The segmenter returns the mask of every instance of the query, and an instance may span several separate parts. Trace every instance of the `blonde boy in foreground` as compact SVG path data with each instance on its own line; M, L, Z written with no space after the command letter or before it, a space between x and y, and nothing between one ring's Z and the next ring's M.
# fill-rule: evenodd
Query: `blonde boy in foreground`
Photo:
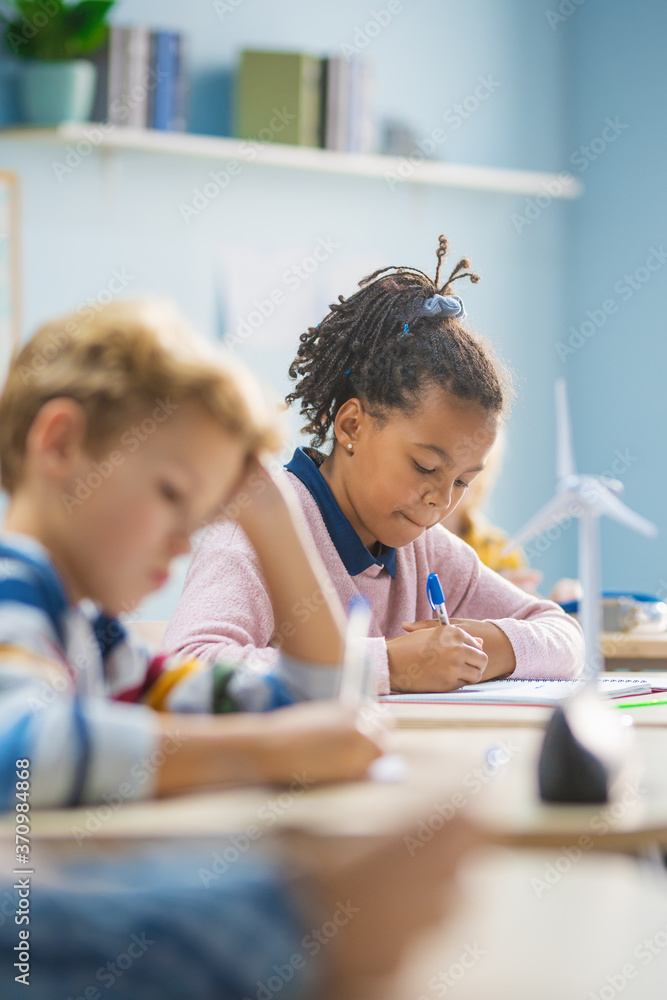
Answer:
M280 445L276 414L250 376L221 362L174 314L155 303L113 304L87 320L74 316L44 326L16 360L0 401L0 474L11 499L0 544L0 724L17 758L32 759L32 804L51 805L98 801L107 793L132 799L168 794L197 785L290 781L299 766L314 780L360 778L379 750L336 705L310 706L265 716L193 717L192 713L257 712L335 693L342 650L343 613L335 597L328 596L327 579L316 553L292 518L292 502L256 457ZM281 624L284 656L273 674L180 658L157 657L131 643L117 617L166 581L172 559L189 551L192 533L232 509L253 542ZM325 595L305 621L295 621L293 608L307 595ZM35 372L34 358L49 359Z
M274 413L251 378L221 362L172 314L152 303L127 303L110 306L88 319L75 315L42 327L12 366L0 403L0 473L11 500L0 542L0 809L21 809L22 821L35 806L140 798L233 783L289 783L301 774L311 782L360 778L380 751L376 743L356 730L356 719L334 703L288 707L261 716L254 712L335 693L342 650L342 614L316 554L292 516L293 501L265 470L257 455L278 446ZM366 994L395 966L407 940L442 911L443 888L467 837L460 824L441 833L412 859L398 837L363 853L355 862L336 863L335 852L309 845L313 877L252 856L206 889L195 873L211 860L190 849L147 851L134 862L96 857L94 868L71 866L35 877L33 922L20 930L4 914L0 926L0 965L37 1000L102 995L97 985L114 986L116 997L209 998L259 997L280 973L281 997ZM165 581L172 558L189 550L193 531L231 511L252 541L272 598L284 655L273 673L159 657L131 644L117 617ZM333 919L338 932L320 955L310 949L311 931ZM106 966L108 955L124 955L131 942L136 963L120 977ZM23 840L2 872L19 863ZM3 903L11 897L10 882L0 887Z

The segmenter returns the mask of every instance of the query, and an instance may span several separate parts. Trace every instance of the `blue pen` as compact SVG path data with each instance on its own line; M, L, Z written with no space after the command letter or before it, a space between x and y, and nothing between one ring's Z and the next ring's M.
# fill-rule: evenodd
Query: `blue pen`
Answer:
M438 574L432 573L428 575L427 586L427 594L429 602L439 621L443 625L449 625L450 623L444 596Z

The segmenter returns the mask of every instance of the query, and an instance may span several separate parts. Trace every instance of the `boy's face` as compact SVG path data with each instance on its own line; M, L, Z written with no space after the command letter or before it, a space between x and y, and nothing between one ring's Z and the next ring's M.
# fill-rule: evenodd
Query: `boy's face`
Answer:
M159 413L163 422L157 422L150 413L130 426L94 458L84 452L61 498L63 505L57 530L48 545L76 600L86 596L100 603L108 615L128 611L146 595L166 583L172 558L190 551L190 535L217 513L241 479L247 454L238 439L221 429L195 402L185 402Z

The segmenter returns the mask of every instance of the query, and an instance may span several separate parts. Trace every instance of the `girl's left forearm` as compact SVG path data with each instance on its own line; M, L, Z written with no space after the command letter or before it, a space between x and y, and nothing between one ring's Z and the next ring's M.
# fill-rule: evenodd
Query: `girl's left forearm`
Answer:
M451 624L457 625L473 636L483 640L483 649L489 658L482 679L483 681L510 676L516 668L516 660L513 648L505 633L493 622L468 619L457 619L451 618Z

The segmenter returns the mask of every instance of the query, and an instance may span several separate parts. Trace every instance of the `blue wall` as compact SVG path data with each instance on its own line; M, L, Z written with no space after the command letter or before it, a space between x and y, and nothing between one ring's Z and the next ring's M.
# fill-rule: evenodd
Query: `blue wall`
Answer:
M568 307L564 342L593 314L595 322L574 342L583 344L558 363L571 383L579 465L586 472L615 468L625 485L624 499L631 507L656 522L662 531L656 540L648 540L608 521L603 526L603 581L608 588L631 587L667 593L667 519L664 512L667 493L667 450L665 446L667 349L665 313L667 282L667 200L664 189L667 136L664 126L667 95L664 43L667 33L667 6L646 0L624 3L620 0L588 0L560 28L569 55L568 156L583 146L590 147L589 165L582 175L587 193L569 216L567 234L567 278L563 291ZM623 129L603 150L599 139L607 117ZM603 314L606 301L611 314Z
M626 267L636 268L661 235L660 207L652 197L661 160L650 133L661 100L659 34L651 23L653 5L643 0L631 6L587 0L563 23L551 28L545 13L549 5L528 1L403 0L402 9L364 51L375 66L379 114L407 119L422 138L442 126L448 135L437 154L452 161L546 170L577 169L568 159L580 143L598 136L606 115L633 122L582 176L588 188L577 203L553 202L525 225L527 198L407 185L391 190L384 180L318 176L248 166L203 213L186 225L179 209L207 179L214 162L126 153L103 158L94 153L59 181L53 169L65 150L0 138L0 166L20 171L23 187L23 269L26 333L47 317L103 293L114 270L128 274L127 294L168 294L211 337L238 327L257 297L264 299L321 239L337 245L320 267L239 350L240 356L282 393L287 387L286 370L304 325L317 321L338 292L350 292L363 273L387 263L409 263L432 270L438 233L451 237L453 255L469 252L484 281L465 293L470 320L515 371L518 396L511 416L506 470L490 502L495 521L514 531L551 495L554 483L553 378L564 371L570 385L580 466L595 472L610 468L616 449L635 448L641 456L624 475L630 503L657 520L662 473L658 443L648 444L646 425L656 422L649 380L661 378L651 350L629 352L628 321L632 322L632 345L651 335L662 272L577 353L561 362L556 347L570 323L582 323L586 309L597 308ZM229 79L237 53L246 45L335 53L351 41L382 3L245 0L219 16L211 0L119 0L112 20L182 29L190 35L191 121L195 128L219 133L226 127ZM660 550L619 531L605 555L605 583L656 587ZM535 549L534 564L545 571L547 582L576 571L573 529L542 553ZM481 78L491 81L492 93L458 128L451 124L454 106L473 93ZM14 114L11 63L0 64L0 122ZM167 615L177 586L149 602L147 617ZM654 77L652 93L645 94L637 68ZM634 386L626 374L638 367Z

